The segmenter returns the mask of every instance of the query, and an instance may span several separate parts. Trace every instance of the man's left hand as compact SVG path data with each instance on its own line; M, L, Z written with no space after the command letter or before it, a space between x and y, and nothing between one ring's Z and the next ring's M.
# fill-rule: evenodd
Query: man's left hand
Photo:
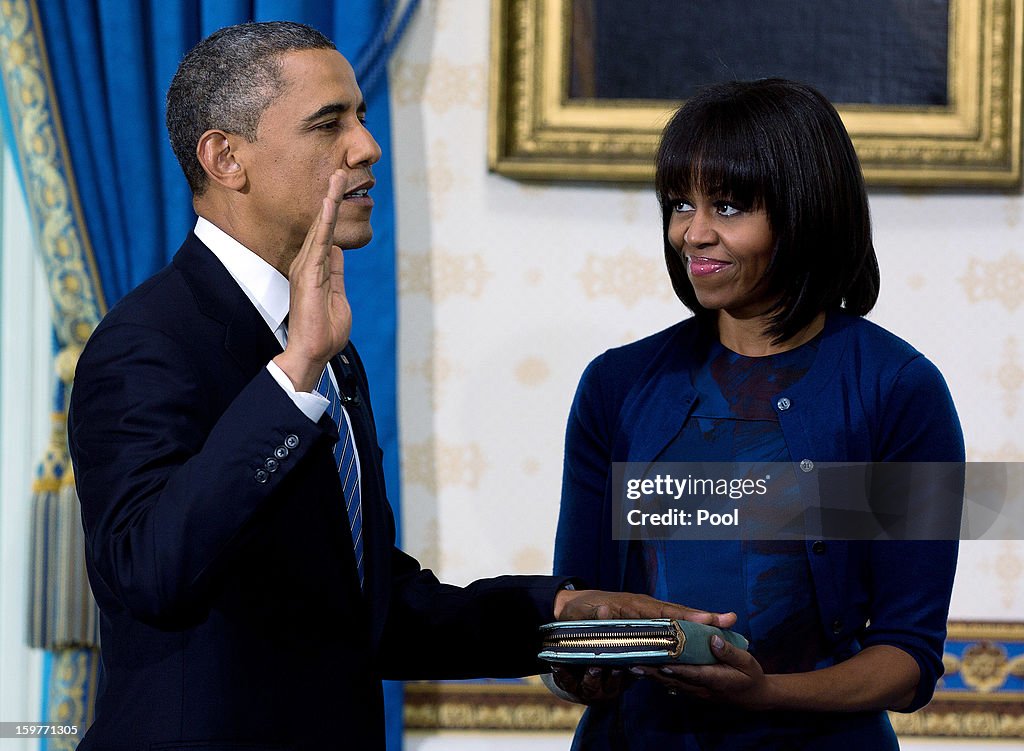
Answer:
M655 599L646 595L608 592L597 590L565 590L558 591L555 601L554 612L556 620L661 619L677 619L697 622L729 629L736 621L736 613L713 613Z

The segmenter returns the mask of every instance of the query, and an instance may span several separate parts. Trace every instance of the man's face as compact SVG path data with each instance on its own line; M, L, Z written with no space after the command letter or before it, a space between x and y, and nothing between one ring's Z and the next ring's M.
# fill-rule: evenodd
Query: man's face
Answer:
M265 247L275 247L292 256L297 252L326 195L331 174L340 169L346 174L345 195L340 207L333 242L344 249L362 247L372 239L370 220L374 200L365 192L374 185L371 167L381 156L380 148L364 125L365 105L350 64L335 50L304 50L285 53L280 57L282 90L260 117L256 141L239 143L237 153L246 169L246 188L253 203Z

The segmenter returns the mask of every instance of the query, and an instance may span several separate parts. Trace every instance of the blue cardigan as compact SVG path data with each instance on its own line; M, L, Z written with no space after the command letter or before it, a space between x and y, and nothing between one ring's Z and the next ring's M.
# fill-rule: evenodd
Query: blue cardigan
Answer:
M689 374L706 347L706 335L694 319L688 319L648 338L604 353L589 364L580 382L568 420L561 505L555 549L555 574L573 574L602 589L622 589L628 543L612 539L611 463L656 460L687 420L697 396ZM936 367L904 341L867 320L836 312L828 315L816 360L801 381L772 399L791 457L828 462L931 461L964 462L964 440L949 390ZM839 662L870 645L887 644L901 648L918 662L921 682L907 712L927 704L943 671L942 652L957 551L957 541L808 542L807 549L823 631Z

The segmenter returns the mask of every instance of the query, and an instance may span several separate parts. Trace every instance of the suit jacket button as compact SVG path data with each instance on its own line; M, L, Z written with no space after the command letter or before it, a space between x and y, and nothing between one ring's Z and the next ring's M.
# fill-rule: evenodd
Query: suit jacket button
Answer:
M817 540L812 545L812 549L813 553L820 555L824 553L826 549L826 545L824 541Z
M291 450L296 449L299 445L299 437L294 434L290 434L285 438L284 443L285 447Z
M276 459L281 460L285 459L289 454L289 449L283 445L277 447L274 451L274 455Z
M269 478L269 474L266 470L261 468L262 469L257 470L254 477L257 483L264 484L268 482Z
M266 470L271 473L276 472L279 467L279 463L276 459L272 458L267 458L264 465Z

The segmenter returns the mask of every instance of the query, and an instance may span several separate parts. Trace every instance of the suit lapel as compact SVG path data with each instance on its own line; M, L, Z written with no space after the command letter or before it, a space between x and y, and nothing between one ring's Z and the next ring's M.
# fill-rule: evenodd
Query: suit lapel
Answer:
M203 314L225 325L225 349L250 379L271 359L282 351L279 343L256 308L217 258L194 234L190 234L172 262L188 283Z

